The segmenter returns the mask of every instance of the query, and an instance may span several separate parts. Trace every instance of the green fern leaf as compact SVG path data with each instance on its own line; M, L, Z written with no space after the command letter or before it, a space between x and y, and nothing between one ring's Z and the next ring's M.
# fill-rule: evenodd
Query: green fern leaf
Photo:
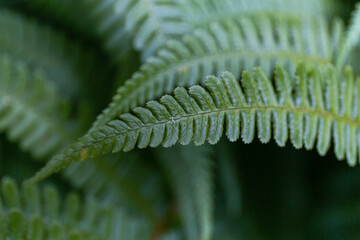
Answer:
M175 25L175 28L181 27L181 23L179 1L169 0L162 1L154 0L141 0L137 1L133 0L128 1L122 0L110 0L106 1L96 0L91 0L86 3L94 20L97 24L97 28L100 35L105 37L105 46L111 54L115 55L115 59L119 59L129 47L131 41L134 48L142 52L142 58L145 59L152 55L155 51L167 41L170 37L166 30L166 24ZM167 15L170 11L171 16Z
M77 194L73 193L68 194L65 199L60 199L59 194L53 186L46 186L41 192L37 186L25 186L21 189L18 188L13 180L5 177L1 180L2 185L2 189L0 197L1 202L0 213L0 239L35 239L41 240L50 239L58 240L67 239L91 239L95 240L116 239L123 240L140 239L148 239L150 232L149 224L143 220L131 217L119 209L110 208L106 206L99 205L94 199L88 198L83 202Z
M234 21L229 21L224 25L214 22L211 26L209 31L200 30L191 35L186 35L181 42L175 41L168 42L167 46L161 49L157 57L152 58L121 87L117 90L117 94L113 98L113 102L98 117L93 126L92 130L108 122L123 113L138 105L143 104L148 100L153 99L173 90L175 86L194 85L208 75L218 73L225 70L233 72L237 77L243 69L249 69L259 63L269 75L277 62L288 66L290 73L294 71L296 61L302 61L313 64L328 65L332 60L333 52L337 51L331 45L331 37L326 23L323 19L311 21L296 21L290 25L283 18L274 21L270 18L266 18L260 21L241 17ZM336 42L340 34L334 34L334 42ZM295 41L291 42L293 37Z
M231 141L236 141L240 135L245 143L249 143L254 139L256 125L259 140L264 143L268 142L271 137L271 128L274 128L274 139L281 146L286 142L288 129L290 133L290 139L295 148L301 148L305 142L305 149L312 149L316 139L318 154L323 155L329 150L331 138L334 139L336 157L343 159L342 152L345 152L348 164L353 167L356 163L357 149L356 132L359 128L357 107L359 80L355 85L350 68L342 76L331 66L324 69L313 67L308 71L304 64L300 64L297 68L295 79L294 95L292 91L292 84L287 72L281 67L277 67L275 74L277 79L277 89L282 92L275 93L271 82L261 68L255 68L254 75L244 70L241 88L233 75L227 72L223 73L221 79L211 76L206 79L207 90L199 86L193 86L188 91L180 86L174 90L174 97L167 95L161 98L160 102L150 101L146 107L138 107L133 110L134 114L127 113L120 116L120 120L115 120L102 127L97 131L91 132L83 137L79 141L55 157L40 171L29 182L36 182L80 159L84 160L90 157L95 157L102 153L103 149L109 149L109 144L112 152L129 151L136 146L143 148L148 146L155 147L162 145L168 147L178 142L182 144L189 144L191 140L196 145L202 145L206 140L211 144L217 143L224 131ZM341 88L338 101L332 103L329 98L331 90ZM339 140L338 132L345 136ZM346 145L342 144L345 140Z
M225 22L232 19L236 19L240 16L264 16L268 15L275 16L279 16L279 10L286 17L294 15L301 17L306 16L315 17L321 16L330 15L334 8L331 7L333 2L326 0L318 1L316 5L308 3L311 1L306 1L299 5L297 1L285 2L273 1L236 1L232 0L224 1L204 1L182 0L142 0L138 1L132 0L112 0L106 1L92 0L87 3L96 21L100 23L98 27L101 35L107 36L106 45L110 53L118 55L129 47L128 41L132 41L133 47L141 52L143 60L154 55L159 48L165 45L168 40L173 39L180 39L184 34L192 32L196 29L207 27L214 21L221 22Z

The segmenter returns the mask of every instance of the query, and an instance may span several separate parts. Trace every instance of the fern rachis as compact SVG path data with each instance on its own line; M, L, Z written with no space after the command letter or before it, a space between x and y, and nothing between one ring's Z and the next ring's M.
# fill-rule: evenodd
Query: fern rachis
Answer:
M102 127L98 131L89 133L72 146L53 158L30 182L37 181L77 160L92 157L111 152L130 151L136 146L140 148L160 146L169 147L178 142L186 145L192 141L197 145L202 145L207 141L211 144L217 143L224 131L230 141L236 141L240 135L245 143L249 143L253 140L256 126L260 141L264 143L270 141L272 124L274 129L274 138L278 145L284 146L288 137L288 128L291 141L295 148L301 148L304 144L306 149L312 149L317 138L317 150L323 156L330 146L332 128L334 124L334 139L336 155L341 160L346 155L348 163L352 166L356 164L357 146L355 133L359 127L357 112L358 88L353 88L354 80L349 68L343 76L332 67L328 67L324 69L317 67L307 70L305 65L299 64L294 81L295 87L292 93L292 82L287 72L280 66L276 68L275 76L278 93L274 91L271 81L261 69L255 68L254 75L247 71L243 72L242 88L231 73L224 72L221 79L211 76L206 79L207 90L199 86L193 86L188 91L181 87L174 90L174 97L166 95L161 98L160 102L152 101L148 102L146 106L133 109L134 114L128 113L121 115L119 120L115 120ZM338 96L338 101L332 100L326 98L333 95ZM343 91L338 92L339 85Z
M243 69L248 69L259 64L270 74L272 67L276 63L287 65L291 72L298 61L321 65L326 65L332 63L332 57L335 47L323 47L332 45L330 35L323 19L313 19L316 24L294 18L289 18L295 23L290 25L283 19L272 18L268 17L264 19L271 27L270 31L267 26L262 24L265 21L253 20L246 17L242 17L223 23L213 22L208 30L199 30L190 35L185 35L182 41L169 41L167 45L158 51L158 56L149 59L146 64L119 88L110 105L99 115L93 125L92 130L110 121L120 114L149 100L159 97L166 92L172 91L175 86L188 86L198 83L207 75L219 73L227 69L238 76ZM332 35L334 43L340 41L340 32ZM264 37L259 37L265 32L269 33ZM313 27L319 25L319 30ZM278 40L276 35L281 36ZM303 36L302 32L308 34ZM313 36L308 38L304 36Z

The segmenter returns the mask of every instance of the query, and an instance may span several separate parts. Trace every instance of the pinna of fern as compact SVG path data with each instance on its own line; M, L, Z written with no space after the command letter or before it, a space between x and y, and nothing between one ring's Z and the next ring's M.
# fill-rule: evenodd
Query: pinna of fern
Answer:
M294 15L302 17L328 16L334 13L333 0L325 0L317 1L315 5L312 1L303 1L295 7L294 6L298 1L259 0L255 1L240 1L228 0L224 1L180 0L141 0L137 1L133 0L109 0L105 1L91 0L85 3L88 7L91 14L97 24L97 29L100 35L104 38L105 47L116 59L127 49L130 44L128 42L132 43L133 48L141 52L143 61L154 55L161 47L165 46L169 40L180 39L182 35L193 32L197 29L202 28L207 28L212 22L225 22L231 19L235 19L241 16L256 16L279 15L289 16ZM275 14L274 9L278 10Z
M341 40L343 30L341 22L335 20L334 27L330 29L325 19L321 18L312 18L305 20L301 18L287 17L273 18L269 17L259 18L238 17L232 20L221 22L213 22L207 29L198 29L191 34L185 35L181 41L170 41L162 48L158 52L157 56L151 58L129 79L118 90L109 106L98 116L91 130L107 123L119 115L133 108L173 90L177 86L189 86L200 83L207 75L218 74L222 71L230 71L236 76L240 75L241 71L259 65L270 75L276 63L283 64L292 74L298 61L302 61L308 64L325 65L332 63L334 55L337 51L337 45Z
M275 73L275 90L270 80L263 70L255 68L253 74L248 71L243 72L240 84L232 74L228 72L222 73L221 78L210 76L206 79L206 89L200 86L192 86L189 90L179 87L174 90L174 96L166 95L161 98L160 102L154 101L147 102L146 107L137 107L130 113L122 114L119 120L115 120L99 128L99 131L91 132L56 156L28 182L32 183L37 182L67 166L74 161L83 160L110 152L129 151L136 147L141 148L162 146L169 147L178 142L185 145L193 141L195 145L202 145L207 141L211 144L217 144L224 131L229 141L235 141L241 136L244 143L251 143L254 138L256 127L258 136L261 142L266 143L270 141L272 127L274 140L280 146L285 146L288 137L295 148L313 149L316 141L316 147L320 155L325 155L330 147L331 139L333 139L335 154L339 160L346 158L349 165L353 166L357 163L358 148L357 134L359 127L359 113L358 109L360 98L358 94L360 86L359 81L355 81L351 68L347 68L345 72L341 73L331 66L322 69L318 67L309 68L303 64L299 64L293 82L283 67L277 66Z

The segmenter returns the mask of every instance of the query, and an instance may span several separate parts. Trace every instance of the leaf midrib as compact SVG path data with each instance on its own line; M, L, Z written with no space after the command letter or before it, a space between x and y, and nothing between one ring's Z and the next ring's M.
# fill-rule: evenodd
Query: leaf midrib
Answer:
M186 59L171 66L165 69L161 69L156 75L146 76L138 83L138 87L130 93L125 95L119 94L123 97L117 99L116 102L120 103L126 99L131 99L137 97L137 93L142 91L141 89L148 86L152 80L159 78L159 76L166 75L170 73L183 72L187 71L193 66L200 66L199 62L212 61L216 59L222 58L226 58L226 59L234 57L240 58L239 56L244 55L241 57L257 57L261 55L262 58L288 58L295 62L306 59L305 62L316 62L322 65L326 65L331 64L331 60L327 59L322 59L316 56L307 55L302 53L292 53L287 51L281 52L272 51L264 52L252 51L248 51L241 49L236 51L232 51L229 48L228 51L221 53L215 53L215 54L199 56L190 60ZM128 109L123 109L124 105L120 104L119 106L114 105L116 109L121 109L123 111ZM119 88L127 88L125 84L124 86ZM133 78L128 81L132 82ZM225 68L220 71L226 70ZM279 51L284 51L280 49Z
M104 137L103 136L102 140L92 142L92 144L88 144L83 147L84 148L90 147L107 139L116 137L120 135L124 135L133 132L138 131L144 128L149 128L164 124L171 123L175 123L172 121L181 121L190 118L198 116L209 115L213 113L224 113L232 111L238 111L242 112L247 111L257 111L266 110L271 112L278 111L285 111L289 113L298 113L307 114L313 116L322 117L328 119L332 121L343 122L348 125L356 128L360 128L360 122L350 118L340 115L323 110L296 106L295 107L287 106L243 106L241 107L218 108L206 111L202 111L177 117L173 117L167 120L161 120L153 124L145 124L137 128L132 128L127 131L119 132L113 135Z

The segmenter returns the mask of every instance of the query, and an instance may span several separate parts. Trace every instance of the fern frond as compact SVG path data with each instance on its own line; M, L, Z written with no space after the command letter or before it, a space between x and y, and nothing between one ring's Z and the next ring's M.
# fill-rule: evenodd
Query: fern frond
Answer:
M128 48L128 41L132 41L133 47L141 52L144 61L151 56L170 39L180 39L184 34L192 32L196 29L206 27L214 22L225 22L232 19L236 19L241 16L262 16L269 15L273 17L281 15L288 17L295 15L299 17L309 17L329 15L329 11L332 1L326 0L317 1L316 4L309 4L310 1L303 1L300 5L297 0L284 2L276 0L268 1L250 1L246 0L240 1L229 0L225 1L204 1L182 0L141 0L137 1L133 0L110 0L106 1L90 0L90 10L99 23L99 30L101 34L107 36L106 45L110 52L120 55L118 52L122 52Z
M182 223L186 234L186 239L193 239L206 240L211 239L212 234L214 205L213 200L213 182L212 178L213 172L213 163L211 157L211 152L209 148L205 146L201 147L187 146L175 146L167 151L162 148L158 155L161 162L172 184L172 188L178 204Z
M346 62L346 61L352 50L358 43L360 38L360 3L356 3L355 9L352 13L352 18L350 19L350 23L347 30L347 33L344 39L341 43L337 59L337 63L336 61L338 67L342 67Z
M51 29L52 28L39 24L33 20L29 19L5 9L0 9L0 53L5 54L11 57L15 60L19 60L27 64L29 68L35 71L40 70L44 72L49 80L54 81L58 86L59 91L65 95L73 97L78 96L81 91L81 83L89 82L89 78L91 78L93 62L95 58L95 54L90 51L86 51L77 43L70 40L60 33Z
M255 68L255 76L245 70L240 86L233 75L227 72L223 73L221 79L211 76L206 79L207 90L199 86L193 86L188 91L181 87L174 90L174 97L167 95L163 96L159 102L151 101L147 103L146 108L140 107L133 109L133 113L122 114L119 120L112 121L95 132L91 132L83 137L76 143L55 157L29 181L36 182L67 166L73 161L83 160L110 152L129 151L136 147L141 148L162 146L169 147L178 142L184 145L193 142L197 145L203 145L207 141L211 144L217 144L224 131L230 141L236 141L240 135L245 143L251 143L254 137L256 125L260 142L267 143L271 138L271 130L273 121L274 139L279 146L284 146L288 138L288 129L291 142L295 148L301 148L312 149L317 139L317 149L320 155L326 155L333 137L336 157L340 160L346 157L349 165L353 167L356 163L358 145L357 138L357 132L360 126L359 121L358 98L359 81L354 82L352 72L350 68L342 75L330 66L325 69L314 67L308 71L303 63L297 67L295 79L291 81L288 73L281 67L277 67L275 75L277 93L275 93L271 82L264 72L259 68ZM296 82L294 90L292 82Z
M50 239L87 239L100 240L115 239L119 240L144 239L148 239L150 227L146 222L140 219L135 219L129 216L120 210L99 205L94 199L88 198L82 201L78 195L74 193L68 194L65 199L61 199L58 193L54 187L46 186L41 192L37 186L25 186L21 189L18 188L13 180L9 178L3 178L1 182L2 186L0 217L0 239L37 239L41 240Z
M117 58L122 55L129 47L129 42L132 42L135 49L141 51L143 60L150 56L170 38L165 31L165 23L174 24L176 28L181 27L180 10L179 6L181 1L175 0L164 0L160 1L156 0L109 0L105 1L97 0L91 0L86 3L93 17L98 24L97 27L100 34L105 37L105 47Z
M333 42L325 19L289 23L283 19L272 21L269 17L258 20L252 20L241 17L235 21L229 21L224 25L213 23L209 30L200 30L191 35L186 35L182 42L174 41L168 42L167 46L161 49L157 57L152 58L121 87L117 91L111 104L98 117L93 125L92 130L108 122L124 112L149 100L153 99L173 90L175 86L187 86L199 83L201 79L211 74L218 74L222 71L227 70L238 76L242 70L259 65L270 75L275 63L285 64L292 73L297 61L303 61L311 64L326 65L331 63L334 49L331 42L336 43L341 34L334 34Z
M37 158L44 158L56 152L66 145L72 138L70 137L69 130L65 125L66 114L64 102L58 95L53 85L49 81L45 81L41 73L37 73L33 74L26 68L24 64L13 61L9 57L0 55L0 131L5 131L11 141L19 141L21 148L32 153Z

